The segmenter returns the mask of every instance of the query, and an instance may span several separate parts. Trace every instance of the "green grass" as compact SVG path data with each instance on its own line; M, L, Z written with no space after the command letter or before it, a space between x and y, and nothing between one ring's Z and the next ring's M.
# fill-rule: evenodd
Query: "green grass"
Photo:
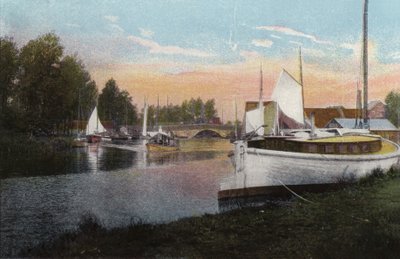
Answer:
M288 207L268 207L246 208L216 215L206 215L201 217L189 218L167 224L153 225L136 221L127 227L108 230L101 226L97 219L90 214L85 216L76 232L66 234L53 241L23 252L22 256L65 257L109 256L126 257L143 257L236 258L398 258L400 250L400 170L392 169L389 173L383 174L378 171L356 184L338 191L316 194L306 194L305 198L313 202L298 200Z

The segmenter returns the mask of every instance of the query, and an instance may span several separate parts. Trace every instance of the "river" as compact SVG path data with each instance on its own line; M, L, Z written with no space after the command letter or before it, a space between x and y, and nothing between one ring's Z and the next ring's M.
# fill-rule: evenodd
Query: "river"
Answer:
M0 170L7 170L6 177L1 180L0 190L1 196L1 218L0 225L1 257L17 255L21 249L25 249L54 238L66 231L75 230L83 214L88 213L94 214L104 226L109 228L128 225L132 220L153 223L169 222L181 218L219 212L217 194L220 181L234 171L226 154L231 148L229 141L213 139L180 140L180 151L166 154L147 154L140 142L129 145L92 145L74 150L63 159L43 164L9 162L9 164L0 166Z

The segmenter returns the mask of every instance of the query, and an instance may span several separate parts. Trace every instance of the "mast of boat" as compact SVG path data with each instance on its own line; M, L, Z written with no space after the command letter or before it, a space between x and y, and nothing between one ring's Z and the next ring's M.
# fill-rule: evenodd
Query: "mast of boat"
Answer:
M362 59L363 81L363 120L364 128L369 128L368 109L368 0L364 0L363 19L363 43L362 48L363 52Z
M158 128L159 114L159 95L157 95L157 104L156 117L155 126L156 130Z
M221 120L222 126L224 123L224 114L223 105L221 105Z
M95 108L96 110L96 134L98 131L99 117L98 118L97 104Z
M78 87L78 111L77 126L77 136L79 139L80 135L80 87Z
M303 75L302 66L302 62L301 45L299 48L299 77L300 83L302 90L302 99L303 109L303 113L305 113L305 111L304 106L305 108L304 101L304 90ZM303 124L304 122L304 127L306 127L306 120L304 115L303 118L304 116Z
M260 63L260 85L259 98L258 109L261 109L263 106L263 78L262 63Z
M147 105L146 96L144 99L144 106L143 119L142 136L145 137L146 137L147 133Z
M235 106L235 125L234 123L235 127L235 140L239 139L238 138L238 127L237 112L237 101L235 96L235 104L234 102Z

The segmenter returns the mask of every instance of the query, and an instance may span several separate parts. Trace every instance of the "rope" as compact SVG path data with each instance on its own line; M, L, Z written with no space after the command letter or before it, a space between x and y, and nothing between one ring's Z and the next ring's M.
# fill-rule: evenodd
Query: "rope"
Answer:
M302 200L303 200L309 203L318 205L318 203L311 201L303 197L292 190L281 181L279 179L275 179L271 177L265 176L266 177L272 180L276 180L277 181L285 188L291 193ZM358 220L362 222L370 223L370 221L368 219L357 217L350 215L349 215L338 209L332 208L330 208L334 211L340 213L345 216L353 219ZM260 162L262 162L259 154L256 149L256 153L260 160Z

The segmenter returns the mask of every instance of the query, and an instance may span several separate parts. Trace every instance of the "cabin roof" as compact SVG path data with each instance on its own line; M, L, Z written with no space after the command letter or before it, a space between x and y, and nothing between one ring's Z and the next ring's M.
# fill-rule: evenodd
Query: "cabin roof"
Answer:
M397 130L397 129L389 120L385 119L370 119L370 130ZM326 127L333 121L337 122L342 128L354 128L355 124L355 119L353 118L334 118L324 126Z

